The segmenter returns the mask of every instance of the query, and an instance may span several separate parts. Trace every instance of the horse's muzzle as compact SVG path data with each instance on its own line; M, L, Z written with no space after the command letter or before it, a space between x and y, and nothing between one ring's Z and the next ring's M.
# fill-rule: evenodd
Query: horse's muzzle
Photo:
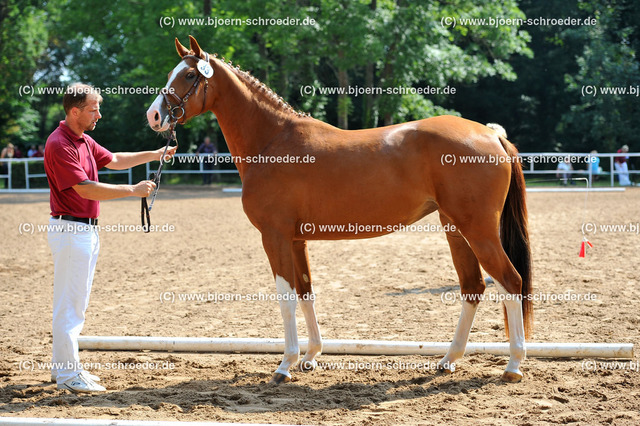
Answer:
M169 129L169 115L167 111L163 106L163 102L164 100L162 95L158 95L152 104L148 109L146 114L149 126L156 132L161 132L165 131Z

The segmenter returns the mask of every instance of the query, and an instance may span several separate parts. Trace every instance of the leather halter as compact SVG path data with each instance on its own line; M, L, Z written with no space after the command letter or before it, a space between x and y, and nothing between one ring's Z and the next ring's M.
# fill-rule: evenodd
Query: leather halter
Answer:
M184 117L185 113L184 108L190 97L195 92L196 95L201 80L204 79L204 85L203 104L202 109L199 114L205 111L206 105L206 96L208 85L208 79L198 70L198 75L194 83L185 95L181 98L176 94L167 90L163 90L162 93L164 100L168 110L170 126L172 126L172 131L176 123ZM191 58L197 61L202 59L194 55L186 55L181 59ZM205 56L205 61L209 64L209 53L203 52ZM179 115L173 113L178 109ZM173 100L176 105L172 105L171 100Z
M205 112L206 106L206 96L208 84L208 78L204 76L200 70L198 70L198 77L186 94L182 98L174 93L163 88L162 94L168 110L170 129L167 137L167 141L161 158L159 167L156 173L150 178L156 185L151 197L151 203L148 205L146 197L141 199L141 217L142 227L145 233L149 233L151 225L150 220L150 212L153 206L159 187L162 170L165 163L165 155L172 141L175 141L177 147L178 143L175 133L175 127L179 120L183 118L185 114L185 105L188 101L190 96L195 92L197 94L198 87L202 78L204 78L203 106L199 114ZM191 55L186 55L182 58L192 58L199 62L201 58ZM205 56L205 61L209 64L209 53L203 52ZM173 106L170 101L170 96L176 101L177 105ZM177 116L173 112L178 109L181 115Z

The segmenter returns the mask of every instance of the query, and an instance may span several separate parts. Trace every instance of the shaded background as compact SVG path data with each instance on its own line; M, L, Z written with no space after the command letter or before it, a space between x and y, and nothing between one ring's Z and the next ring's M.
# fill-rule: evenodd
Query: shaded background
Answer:
M372 127L449 113L481 122L499 122L521 151L615 152L625 142L635 152L639 130L637 97L633 95L582 96L583 85L637 87L640 83L637 52L640 14L632 1L599 0L577 1L448 1L411 2L400 0L199 1L169 0L59 1L0 0L0 148L11 142L21 147L24 155L31 144L43 143L62 117L61 94L20 96L20 86L61 87L78 80L100 87L164 87L168 73L179 61L172 42L175 37L188 44L188 34L194 35L206 51L218 53L258 77L293 106L333 125L353 129ZM103 118L91 136L113 151L147 149L161 146L164 142L148 128L144 114L155 95L106 95L102 108ZM302 96L301 86L323 87L454 87L456 95L328 95ZM598 24L591 26L492 26L463 25L458 18L594 18ZM222 152L227 150L212 113L196 118L178 131L182 152L193 151L207 133L212 136ZM180 18L224 18L313 18L315 25L284 26L179 24ZM442 26L444 17L456 17L456 25ZM173 18L174 25L160 25L163 18Z

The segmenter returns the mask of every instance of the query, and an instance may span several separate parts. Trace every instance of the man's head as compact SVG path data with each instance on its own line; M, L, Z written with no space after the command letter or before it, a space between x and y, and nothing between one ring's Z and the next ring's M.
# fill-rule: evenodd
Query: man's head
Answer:
M629 148L628 145L624 144L626 145L624 145L621 147L621 151L627 153L625 152L629 152Z
M74 83L68 87L63 99L63 105L66 115L66 121L71 127L83 132L95 129L96 123L101 117L99 109L102 101L102 97L97 89L91 86L80 83Z
M204 138L204 143L208 145L212 142L211 141L210 136L209 138L208 136Z

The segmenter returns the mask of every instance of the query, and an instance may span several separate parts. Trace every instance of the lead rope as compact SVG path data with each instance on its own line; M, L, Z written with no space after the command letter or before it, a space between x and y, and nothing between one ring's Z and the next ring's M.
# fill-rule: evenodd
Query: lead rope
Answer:
M175 132L175 127L177 123L185 114L184 106L193 92L197 93L198 88L201 78L204 77L204 82L203 105L201 113L205 112L207 96L208 79L212 77L214 72L209 62L209 54L204 51L205 59L203 60L198 57L193 57L198 60L197 67L200 74L185 96L181 98L171 92L163 92L164 99L169 111L169 119L171 123L167 140L163 154L160 160L160 164L158 169L151 179L156 185L151 198L151 203L147 204L147 197L141 198L141 220L143 229L145 233L150 233L150 212L153 206L159 187L162 170L166 153L172 141L176 142L177 147L178 143ZM172 107L169 101L168 94L173 96L180 102L176 107ZM174 109L180 109L181 115L176 117L173 113Z
M146 197L141 198L141 221L143 230L146 234L150 232L150 212L152 208L159 189L160 180L163 167L166 162L164 160L168 149L172 141L176 141L176 147L178 144L175 132L175 121L171 126L165 147L162 155L160 159L160 164L157 172L150 177L156 186L151 196L151 201L149 205L147 201ZM146 219L146 225L145 222L145 217Z

